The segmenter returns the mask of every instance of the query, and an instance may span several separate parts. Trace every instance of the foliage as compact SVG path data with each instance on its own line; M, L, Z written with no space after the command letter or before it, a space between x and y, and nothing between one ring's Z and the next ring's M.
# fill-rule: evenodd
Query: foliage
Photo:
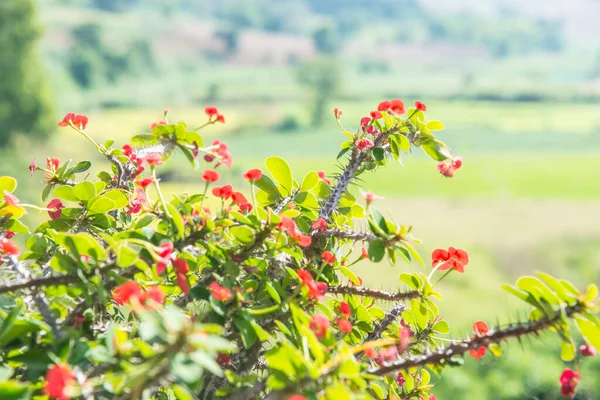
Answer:
M40 66L37 46L40 30L37 24L33 0L5 0L0 3L0 58L0 123L0 146L6 145L12 134L19 132L40 136L49 133L50 121L52 114L52 108L49 98L49 90Z
M502 342L553 332L562 340L561 358L574 363L559 376L562 394L572 396L583 373L574 343L582 341L581 356L592 356L599 345L598 290L592 283L582 292L568 282L543 273L524 277L505 289L532 308L527 319L504 325L476 321L469 339L454 339L448 323L439 316L437 282L470 270L468 252L453 247L433 250L431 273L400 273L397 291L386 292L365 287L351 268L362 260L425 263L415 249L412 229L385 216L373 205L380 196L363 191L364 203L347 192L350 185L359 183L361 177L420 148L438 163L438 171L451 177L463 164L433 133L444 128L439 120L426 120L427 108L421 101L407 111L402 100L383 101L352 133L343 126L341 109L333 112L346 139L337 157L343 169L337 176L314 170L297 180L287 162L278 156L265 159L266 171L251 169L242 176L249 182L249 196L227 185L215 186L221 177L216 168L232 166L228 146L217 140L208 146L197 131L226 120L214 106L205 109L209 121L192 130L186 123L170 123L167 117L151 126L151 132L133 137L130 143L116 149L111 141L100 145L86 133L88 117L69 113L58 125L72 128L105 157L110 166L89 180L90 163L48 159L45 168L32 164L30 172L42 171L46 177L42 198L49 203L43 208L19 202L16 179L1 176L0 251L4 281L0 286L0 340L2 371L0 398L25 399L44 393L53 399L83 398L228 399L434 399L432 375L463 363L462 357L502 356ZM166 201L156 173L175 151L183 153L195 169L203 162L216 164L202 172L203 193L182 193ZM20 220L28 208L48 212L50 219L31 232ZM15 234L27 237L23 253L12 240Z

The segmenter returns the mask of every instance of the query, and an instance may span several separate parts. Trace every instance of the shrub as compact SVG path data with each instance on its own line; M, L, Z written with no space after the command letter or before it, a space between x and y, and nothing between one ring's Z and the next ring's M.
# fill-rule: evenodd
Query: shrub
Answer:
M44 394L53 399L86 398L227 399L435 399L431 375L461 364L465 355L476 358L502 355L502 342L555 331L562 340L561 358L574 364L557 377L563 395L573 397L582 374L574 342L583 338L580 356L594 355L600 341L597 289L592 283L583 293L568 282L543 274L523 278L505 289L531 306L530 318L503 326L474 320L472 337L452 340L449 325L438 314L436 284L443 279L470 271L468 252L451 247L432 251L430 273L401 273L398 291L390 292L366 288L351 267L365 259L377 263L385 259L426 264L414 248L413 230L386 217L374 206L380 197L364 190L360 201L347 191L359 176L420 147L437 162L440 173L450 178L463 164L433 132L444 128L438 120L424 121L428 109L421 101L406 111L402 100L383 101L352 134L342 126L340 109L333 114L347 139L338 158L344 167L337 176L313 170L297 181L283 158L269 157L265 162L268 172L253 168L242 175L248 182L248 193L220 182L219 168L232 166L227 145L217 140L207 145L196 131L226 120L216 107L206 107L208 121L195 129L165 120L151 125L151 134L138 135L121 148L98 144L86 132L88 117L69 113L59 125L73 129L97 148L111 166L92 180L81 179L92 164L85 160L75 164L48 157L45 167L31 164L31 171L45 174L44 208L21 203L15 193L17 182L11 177L0 178L4 198L0 203L0 248L3 281L0 285L1 399L22 399ZM156 173L175 150L182 152L196 169L202 161L212 165L200 174L202 193L182 194L165 199ZM50 218L31 232L19 219L28 207L47 212ZM14 242L13 235L27 235L24 252ZM355 228L363 220L367 231Z

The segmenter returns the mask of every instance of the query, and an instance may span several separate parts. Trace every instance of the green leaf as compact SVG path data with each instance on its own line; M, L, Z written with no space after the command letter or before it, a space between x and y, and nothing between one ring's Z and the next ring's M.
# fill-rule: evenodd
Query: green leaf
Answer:
M174 206L170 204L165 204L172 221L175 226L177 233L177 239L183 239L185 232L184 220L180 213Z
M580 317L574 319L580 332L586 341L590 344L597 349L600 349L600 326L586 319Z
M141 149L158 145L160 142L158 137L153 135L136 135L131 138L130 143L132 147L137 149Z
M81 161L70 171L72 174L81 173L87 171L91 166L92 165L91 162L87 161Z
M254 242L255 238L255 233L252 229L244 225L234 226L234 227L230 228L230 232L243 244L249 244Z
M116 260L117 266L124 268L128 267L132 265L137 261L138 257L138 252L137 252L125 245L117 247L116 252L117 257Z
M267 168L276 181L286 190L289 195L293 187L293 179L291 170L289 166L285 160L281 157L273 156L275 157L270 157L265 160L265 164Z
M445 320L441 320L439 321L433 325L432 329L437 332L442 334L446 334L450 333L450 329L448 324Z
M202 367L210 372L215 375L221 377L223 376L223 371L215 360L202 351L196 351L190 354L190 358L198 365Z
M90 213L105 213L114 209L116 206L115 202L111 199L103 197L97 197L90 200L88 204L88 209Z
M0 346L4 347L14 337L11 334L12 329L15 324L21 310L21 306L19 305L12 310L9 315L5 318L0 326Z
M170 386L173 393L174 395L177 400L194 400L194 396L193 395L187 388L182 385L178 384L173 384Z
M276 303L281 304L281 299L279 294L273 285L273 283L271 282L267 282L266 285L266 289L271 298L276 302Z
M87 201L93 198L96 194L96 189L93 183L88 181L84 181L77 184L73 187L73 195L79 200L83 201Z
M114 189L102 194L102 197L108 198L114 201L115 205L114 209L119 209L125 207L129 204L129 200L127 196L125 191L117 189Z
M373 262L380 262L383 258L385 254L385 243L382 239L377 239L371 242L370 242L368 250L369 259Z
M31 395L31 391L26 384L20 382L15 380L0 381L0 399L5 400L24 400L29 399Z
M17 182L15 178L8 176L1 176L0 179L0 194L3 194L5 190L6 191L11 193L15 190L17 186Z
M358 285L361 283L360 282L356 275L349 269L345 267L341 266L338 267L338 268L343 275L347 277L350 281L356 285Z
M561 358L562 360L567 362L572 361L575 357L576 352L575 350L575 346L571 338L570 340L570 337L567 341L563 340L562 342L561 349Z
M10 219L12 220L9 220L6 226L6 230L11 231L15 233L26 234L30 234L30 231L28 227L18 220L14 219Z
M57 198L69 201L77 202L79 200L75 195L73 189L73 187L66 185L62 185L64 186L59 186L54 188L54 194Z
M312 209L316 209L319 208L319 204L317 198L312 193L308 192L299 192L294 198L294 202L295 200L296 204L304 208Z
M449 148L443 143L436 139L430 139L423 142L421 146L426 153L432 158L437 161L443 161L449 158L453 158L453 155Z
M313 171L310 171L312 172L307 173L303 179L300 189L300 191L305 192L310 191L317 186L318 182L319 184L320 179L317 173Z
M271 178L263 174L260 179L254 182L257 187L268 194L274 201L280 199L281 197L276 185Z
M444 125L439 121L435 120L431 120L426 123L426 128L431 131L443 130L444 129Z

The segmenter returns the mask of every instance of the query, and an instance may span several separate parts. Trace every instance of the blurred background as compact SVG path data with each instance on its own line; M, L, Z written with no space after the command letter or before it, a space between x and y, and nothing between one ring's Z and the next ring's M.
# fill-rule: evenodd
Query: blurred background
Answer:
M18 197L41 205L41 175L30 178L28 167L34 157L42 165L46 156L78 160L89 159L102 166L104 161L79 135L55 125L68 111L90 115L89 133L97 140L115 139L120 147L133 135L149 131L149 124L161 120L163 108L171 108L170 121L205 122L204 105L217 105L228 121L202 133L228 142L235 161L232 170L222 171L225 181L241 187L241 173L250 167L262 167L265 156L282 155L289 161L298 179L311 168L335 172L335 156L345 138L335 124L332 107L343 109L342 123L350 130L383 99L402 98L408 103L418 99L428 104L427 117L443 121L447 129L439 134L465 162L453 179L445 179L436 171L435 163L419 152L364 179L366 188L384 197L379 208L389 209L399 222L414 226L415 235L424 240L420 250L426 259L433 249L452 245L469 250L472 259L464 275L451 275L440 287L445 297L440 309L456 333L468 334L478 318L491 324L526 317L526 307L499 287L538 269L579 283L600 282L600 1L594 0L316 0L0 0L0 174L19 178ZM546 336L521 348L517 342L505 345L502 359L466 360L466 368L452 370L436 381L437 399L559 399L558 379L563 367L555 338ZM177 156L161 170L166 191L201 190L198 171L191 171L184 158ZM368 285L395 290L398 275L408 266L366 265L356 268ZM583 360L583 379L578 399L600 399L600 361L596 358ZM42 216L28 215L31 223Z

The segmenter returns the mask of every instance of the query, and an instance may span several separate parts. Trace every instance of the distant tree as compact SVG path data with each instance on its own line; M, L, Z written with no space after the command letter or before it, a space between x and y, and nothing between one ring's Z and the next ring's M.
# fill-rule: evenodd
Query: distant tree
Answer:
M1 0L0 5L0 146L6 145L13 133L20 132L39 135L48 133L51 129L52 114L49 88L45 80L38 53L37 45L40 34L40 29L36 22L34 0Z
M298 71L298 81L303 85L309 87L313 94L313 98L311 102L313 108L312 113L312 126L318 126L322 124L327 111L327 107L338 91L341 85L339 64L337 60L330 58L324 58L319 60L307 62L300 67Z
M316 30L313 34L313 42L316 48L319 52L323 54L330 55L338 52L339 46L339 40L337 31L331 26L326 26Z

